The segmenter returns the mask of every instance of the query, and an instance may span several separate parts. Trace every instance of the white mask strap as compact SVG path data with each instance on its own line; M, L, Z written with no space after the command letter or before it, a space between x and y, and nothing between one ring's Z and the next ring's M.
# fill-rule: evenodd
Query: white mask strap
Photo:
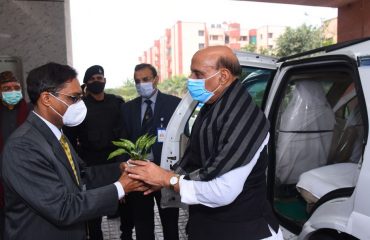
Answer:
M52 96L55 98L59 101L66 105L67 107L71 106L69 105L65 102L57 97L50 93L48 94Z

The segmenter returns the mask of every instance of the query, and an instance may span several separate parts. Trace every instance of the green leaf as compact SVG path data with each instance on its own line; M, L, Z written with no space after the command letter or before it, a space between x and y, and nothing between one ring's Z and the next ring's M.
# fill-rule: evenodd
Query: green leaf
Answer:
M126 139L121 139L121 141L112 141L112 143L116 146L124 148L129 151L132 151L130 150L135 149L135 145L130 141Z
M109 154L111 155L108 156L108 160L112 159L113 158L122 154L126 153L128 152L124 149L120 148L116 150Z
M156 141L156 136L151 136L149 137L148 137L147 141L144 147L144 152L146 153L150 148Z
M129 154L131 159L134 160L139 160L141 158L141 154L139 154L139 153L135 151L131 151Z
M130 158L136 160L142 160L146 159L148 152L148 151L152 145L156 142L156 136L150 136L147 134L143 134L145 135L140 136L135 143L135 144L130 141L131 140L124 139L120 139L120 141L112 141L112 143L116 146L120 147L120 148L116 150L109 155L108 159L110 159L114 157L125 153L129 154Z
M147 134L140 136L137 140L135 144L135 147L137 151L141 154L143 149L145 146L147 139L146 141L147 135Z

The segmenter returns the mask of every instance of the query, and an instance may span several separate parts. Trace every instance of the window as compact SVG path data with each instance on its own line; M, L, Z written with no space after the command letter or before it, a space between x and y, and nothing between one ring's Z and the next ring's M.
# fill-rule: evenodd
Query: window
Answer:
M225 37L225 44L228 44L230 41L229 36L227 34Z
M199 30L198 32L198 36L204 36L204 30Z
M219 38L219 36L215 35L211 35L211 40L218 40Z
M203 49L205 47L204 43L199 43L198 45L199 49Z
M211 24L211 28L215 28L215 24Z
M258 106L262 107L262 100L263 102L266 87L269 81L271 81L274 75L273 70L269 69L264 69L252 67L242 66L242 73L240 77L239 78L244 86L245 86L252 98Z
M268 38L273 38L273 33L268 33Z
M248 41L248 36L240 36L240 41Z
M263 34L260 34L260 38L262 41L263 37Z

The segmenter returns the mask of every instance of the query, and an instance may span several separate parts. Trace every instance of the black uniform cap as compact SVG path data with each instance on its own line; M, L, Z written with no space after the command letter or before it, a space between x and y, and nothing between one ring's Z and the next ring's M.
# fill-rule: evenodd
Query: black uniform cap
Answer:
M92 76L96 74L100 74L104 75L104 71L103 67L102 67L98 65L94 65L90 67L86 70L83 81L83 83L86 83Z

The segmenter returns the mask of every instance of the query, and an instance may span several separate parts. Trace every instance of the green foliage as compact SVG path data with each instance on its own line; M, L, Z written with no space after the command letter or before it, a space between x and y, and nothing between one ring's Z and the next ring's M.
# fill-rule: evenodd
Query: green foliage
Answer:
M188 79L184 76L173 76L172 78L166 79L161 83L157 86L162 92L180 97L182 97L187 91L186 79ZM136 89L134 80L130 79L127 79L123 86L118 88L110 89L106 89L106 92L109 93L121 96L127 101L131 100L137 97L138 95Z
M255 44L251 43L253 44L248 44L241 48L241 51L251 52L253 53L257 53L257 48L256 44Z
M159 89L164 92L168 94L174 95L180 97L182 97L187 91L187 86L186 77L182 75L183 76L174 76L168 79L166 79L161 83L158 86Z
M299 27L295 28L287 27L285 32L277 40L277 55L280 57L288 56L317 48L323 46L323 33L321 28L317 28L312 26L308 26L304 24Z
M274 50L272 49L263 48L262 45L258 50L256 44L248 44L246 45L239 50L248 52L257 53L259 54L272 56L275 55Z
M105 92L121 96L122 97L127 101L131 100L137 97L138 96L135 85L134 80L130 79L127 79L124 83L122 87L111 89L106 89Z
M328 38L330 39L324 39L322 43L322 46L328 46L336 43L334 42L333 38Z
M258 49L258 53L262 55L274 55L271 49L271 52L270 50L266 48L261 47Z
M150 136L147 134L140 136L135 143L131 142L130 140L124 139L120 139L120 141L112 141L113 144L119 148L111 153L110 154L108 158L108 160L120 155L124 154L128 154L130 157L130 159L137 160L145 160L149 152L150 147L156 142L156 136Z

